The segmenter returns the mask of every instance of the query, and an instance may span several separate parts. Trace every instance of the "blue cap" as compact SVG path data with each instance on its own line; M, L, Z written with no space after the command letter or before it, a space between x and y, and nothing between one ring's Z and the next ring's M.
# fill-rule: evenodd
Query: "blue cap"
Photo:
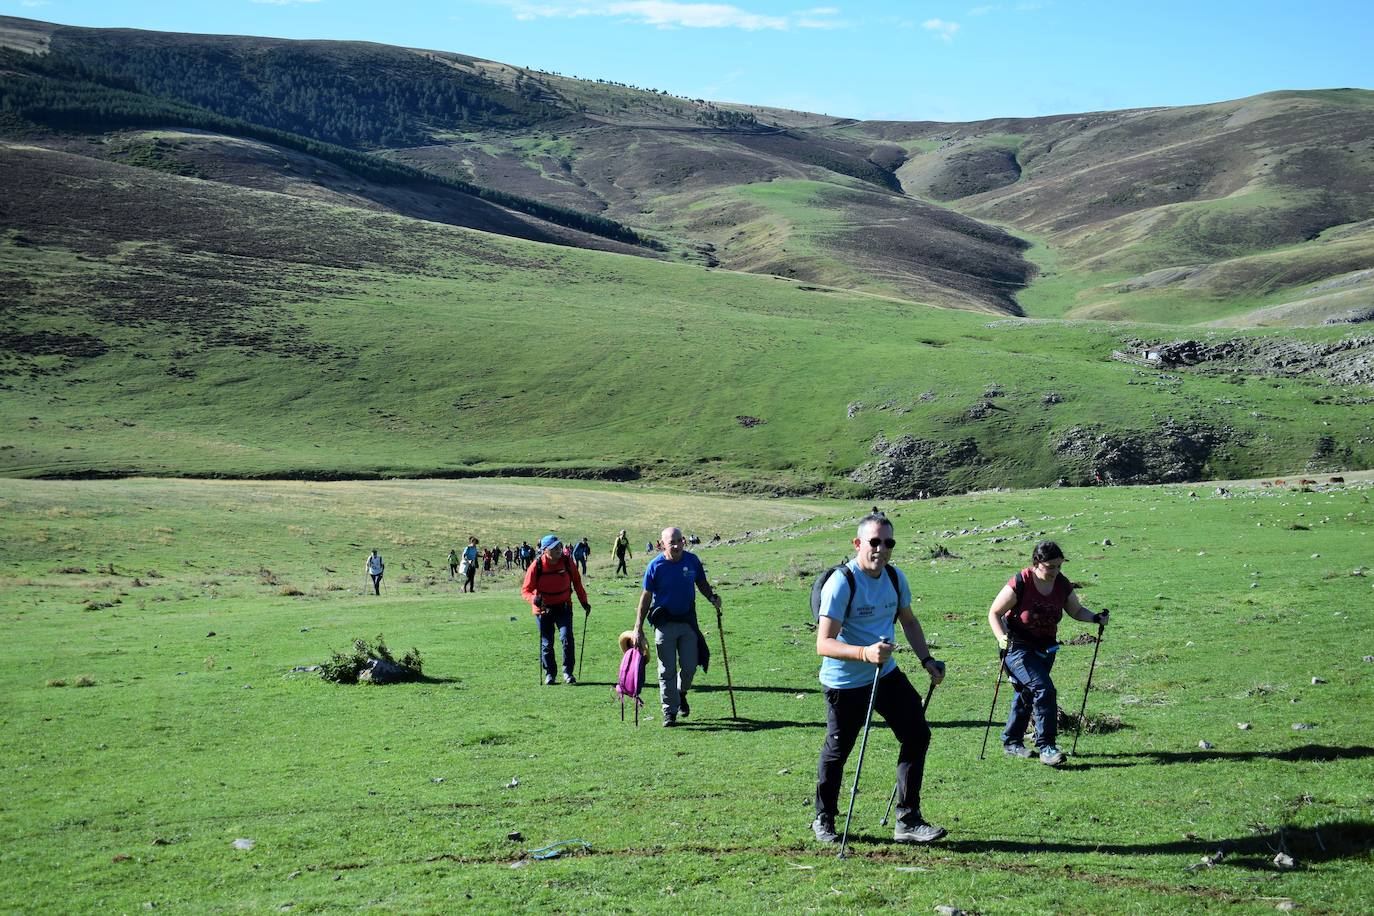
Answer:
M561 546L561 541L555 534L548 534L541 539L539 543L540 550L546 550L556 546Z

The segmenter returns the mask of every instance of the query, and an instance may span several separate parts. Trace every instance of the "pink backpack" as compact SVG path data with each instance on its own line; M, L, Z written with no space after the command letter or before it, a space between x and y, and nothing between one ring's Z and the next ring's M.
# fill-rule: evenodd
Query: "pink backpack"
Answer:
M617 682L612 692L619 697L621 704L621 717L624 722L625 699L629 696L633 701L635 726L639 725L638 717L639 709L644 703L640 696L645 674L647 659L637 646L632 645L623 654Z

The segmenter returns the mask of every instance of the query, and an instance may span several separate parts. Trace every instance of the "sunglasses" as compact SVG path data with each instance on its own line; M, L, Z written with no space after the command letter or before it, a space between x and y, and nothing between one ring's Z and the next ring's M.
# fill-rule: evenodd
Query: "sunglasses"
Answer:
M883 538L874 537L867 540L868 545L875 548L880 546L884 546L890 549L895 548L897 541L892 538L883 539Z

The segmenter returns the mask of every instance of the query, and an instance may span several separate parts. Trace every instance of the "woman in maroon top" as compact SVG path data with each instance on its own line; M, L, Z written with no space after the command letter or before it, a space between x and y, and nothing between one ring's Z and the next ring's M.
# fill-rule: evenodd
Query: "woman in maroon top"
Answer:
M999 645L1015 695L1002 739L1006 755L1027 758L1034 754L1022 744L1026 728L1033 715L1040 762L1054 767L1064 763L1065 755L1055 744L1057 732L1057 692L1049 675L1059 646L1056 627L1064 613L1083 622L1107 624L1108 611L1095 615L1081 604L1073 583L1060 573L1065 555L1054 541L1042 541L1033 549L1032 565L1013 576L999 593L989 609L988 621Z

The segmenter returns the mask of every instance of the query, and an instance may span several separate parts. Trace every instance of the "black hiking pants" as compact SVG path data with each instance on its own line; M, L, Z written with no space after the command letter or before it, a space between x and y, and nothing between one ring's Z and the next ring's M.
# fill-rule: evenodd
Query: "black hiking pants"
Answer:
M898 789L895 812L903 822L911 823L920 818L920 793L931 732L925 719L921 697L900 669L895 669L879 679L873 710L886 721L900 745L896 772ZM815 806L818 815L827 815L833 820L837 813L845 763L864 727L872 688L871 684L847 689L824 689L827 705L827 731L819 762Z

